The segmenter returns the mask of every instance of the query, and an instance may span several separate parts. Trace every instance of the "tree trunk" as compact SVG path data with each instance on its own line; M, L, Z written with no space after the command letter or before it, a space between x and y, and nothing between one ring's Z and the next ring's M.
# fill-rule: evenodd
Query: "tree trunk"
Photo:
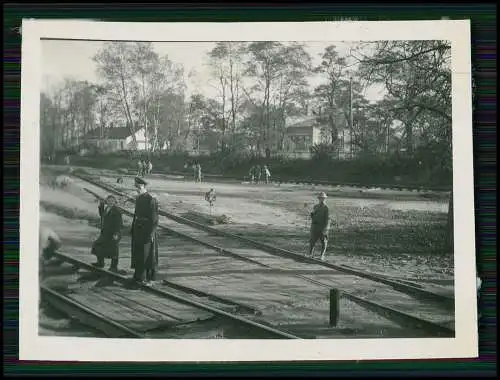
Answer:
M137 140L135 134L135 129L131 115L130 109L128 104L126 87L125 86L125 80L122 72L121 71L120 76L120 77L122 89L123 100L126 117L128 120L128 124L133 141L135 147L138 148L137 144Z

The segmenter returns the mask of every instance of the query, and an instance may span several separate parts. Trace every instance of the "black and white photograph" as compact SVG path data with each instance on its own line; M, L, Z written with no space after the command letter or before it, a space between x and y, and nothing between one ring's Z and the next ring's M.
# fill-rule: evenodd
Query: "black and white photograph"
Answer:
M469 22L436 20L404 22L193 24L113 23L82 21L27 21L23 23L21 187L21 339L27 358L43 360L154 361L346 360L474 357L477 353L470 48Z

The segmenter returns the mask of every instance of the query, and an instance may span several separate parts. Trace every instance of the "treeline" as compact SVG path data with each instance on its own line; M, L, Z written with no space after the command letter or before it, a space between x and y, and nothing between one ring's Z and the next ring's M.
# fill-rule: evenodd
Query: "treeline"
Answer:
M312 112L322 128L322 144L312 147L314 158L324 161L337 161L348 140L350 157L394 157L395 152L402 152L407 157L417 158L424 150L438 155L439 165L451 165L451 93L450 44L443 41L380 41L353 45L349 55L341 56L333 44L322 52L320 64L314 67L312 58L303 44L272 42L218 42L206 57L211 69L211 79L206 85L215 88L217 95L211 99L196 93L187 98L184 69L165 56L159 56L151 43L108 42L94 57L100 84L67 80L51 94L41 94L41 120L42 152L48 153L85 143L86 133L97 128L102 131L115 126L126 126L132 135L140 128L145 127L148 149L153 153L159 153L166 148L167 152L206 152L216 156L223 154L248 160L252 157L279 157L288 150L293 150L293 142L284 139L288 119ZM385 96L379 101L371 104L363 94L368 85L384 86ZM312 74L319 78L319 84L312 89L309 80Z

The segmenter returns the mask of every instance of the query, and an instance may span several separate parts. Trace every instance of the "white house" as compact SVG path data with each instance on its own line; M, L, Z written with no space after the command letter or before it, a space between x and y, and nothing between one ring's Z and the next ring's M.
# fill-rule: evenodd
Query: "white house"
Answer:
M317 123L317 116L309 116L301 119L300 121L296 119L291 122L289 126L287 126L285 136L285 149L286 155L290 158L310 158L311 154L310 149L313 145L321 143L322 139L321 132L321 125Z
M105 129L98 128L89 132L85 138L87 145L96 147L103 151L112 152L122 150L132 150L145 151L148 147L151 148L151 141L146 142L145 133L145 128L141 128L135 132L135 138L136 144L134 144L134 135L131 134L129 127L116 127L114 128L103 128Z

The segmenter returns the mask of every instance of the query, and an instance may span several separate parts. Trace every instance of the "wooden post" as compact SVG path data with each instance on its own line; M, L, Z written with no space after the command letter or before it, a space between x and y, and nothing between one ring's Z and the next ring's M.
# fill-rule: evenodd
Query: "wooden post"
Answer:
M336 289L330 289L330 318L329 322L330 326L336 327L338 323L339 317L339 310L340 292Z

